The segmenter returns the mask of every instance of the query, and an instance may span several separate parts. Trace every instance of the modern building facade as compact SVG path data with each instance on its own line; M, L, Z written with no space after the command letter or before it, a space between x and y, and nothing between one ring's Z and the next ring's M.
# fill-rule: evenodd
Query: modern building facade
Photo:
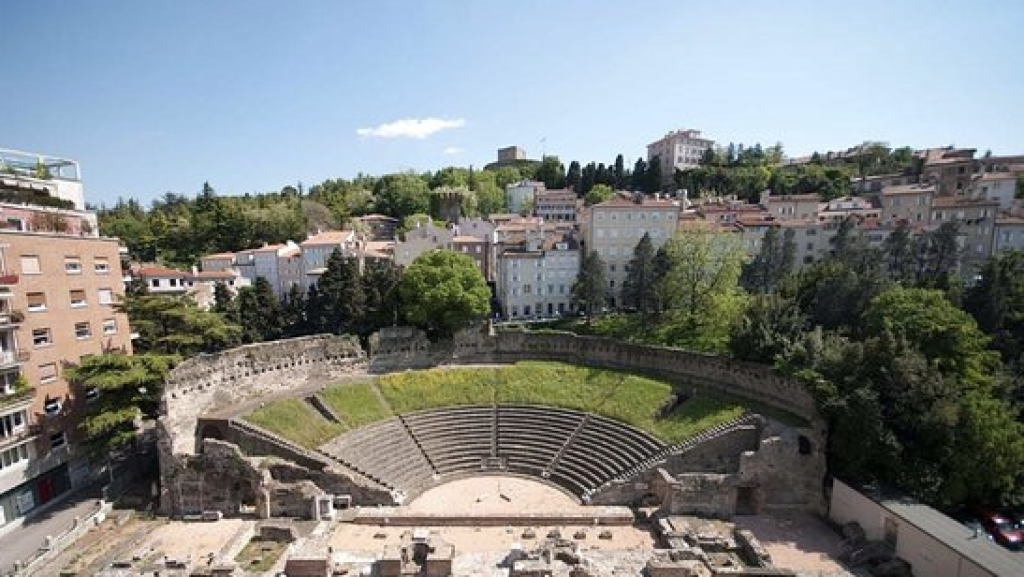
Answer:
M68 382L63 371L86 356L112 351L131 352L130 331L127 317L114 307L124 293L118 240L114 239L53 234L0 231L3 274L0 278L4 314L0 314L0 361L3 387L0 408L0 526L22 516L89 480L94 471L87 456L78 447L85 440L77 425L99 393Z

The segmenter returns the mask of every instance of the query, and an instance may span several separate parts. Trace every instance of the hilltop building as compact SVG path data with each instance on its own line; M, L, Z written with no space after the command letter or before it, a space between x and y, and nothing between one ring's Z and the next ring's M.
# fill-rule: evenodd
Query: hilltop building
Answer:
M692 129L681 129L669 133L660 139L647 146L647 161L649 165L657 157L660 161L661 181L663 185L668 185L673 182L675 171L696 168L705 152L714 147L714 141L702 136L700 131Z

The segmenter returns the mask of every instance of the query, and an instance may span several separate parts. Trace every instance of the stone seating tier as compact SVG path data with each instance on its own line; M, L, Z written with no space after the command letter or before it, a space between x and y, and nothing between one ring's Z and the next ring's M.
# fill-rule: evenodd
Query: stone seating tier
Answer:
M568 409L528 405L456 407L409 413L354 430L321 447L323 453L356 467L360 471L411 498L428 488L453 477L502 471L532 476L558 485L583 499L596 488L665 450L666 446L643 432L611 419Z

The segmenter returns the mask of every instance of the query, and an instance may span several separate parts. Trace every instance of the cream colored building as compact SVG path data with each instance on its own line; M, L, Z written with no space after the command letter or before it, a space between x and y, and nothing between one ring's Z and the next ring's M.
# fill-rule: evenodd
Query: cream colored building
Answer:
M641 238L648 233L656 250L675 235L680 215L680 205L678 201L641 195L625 196L620 194L605 202L593 206L585 211L582 224L583 240L582 252L597 251L606 266L605 273L608 284L609 305L615 307L621 303L621 290L627 274L627 267Z
M880 218L884 223L895 224L901 222L914 226L920 226L927 225L931 220L931 209L936 193L936 185L905 184L907 185L886 186L882 189L879 196L881 207Z
M685 170L699 166L699 162L706 151L714 146L713 140L702 137L700 131L692 129L681 129L667 134L663 137L647 146L647 162L650 163L656 156L660 161L661 181L664 186L673 182L676 169Z

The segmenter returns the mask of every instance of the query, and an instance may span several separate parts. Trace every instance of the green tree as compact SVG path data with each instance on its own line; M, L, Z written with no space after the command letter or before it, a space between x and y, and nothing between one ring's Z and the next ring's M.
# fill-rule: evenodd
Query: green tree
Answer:
M429 186L420 176L411 173L390 174L381 178L374 187L375 209L380 213L400 219L413 214L429 212Z
M645 233L635 248L633 256L628 266L626 278L623 285L622 296L625 305L634 307L641 313L645 315L657 312L659 301L657 291L655 265L655 251L649 234Z
M662 186L662 161L658 155L654 155L650 160L646 169L642 189L644 192L651 193L661 190Z
M537 170L536 175L537 180L543 181L548 189L561 189L565 187L565 169L558 156L544 156Z
M400 316L399 285L401 276L399 268L390 260L382 260L372 259L367 261L361 279L361 284L365 305L365 313L360 334L368 335L382 328L396 324Z
M590 188L589 192L586 193L584 199L586 205L590 206L604 202L610 199L614 196L614 191L608 185L598 184Z
M471 322L485 317L490 309L490 291L482 274L469 256L445 250L433 250L419 256L403 273L399 286L399 292L406 320L425 330L432 339L448 338Z
M221 281L217 281L214 287L214 300L213 311L225 316L227 318L235 318L235 313L234 296L225 282Z
M237 305L235 310L236 320L242 329L242 338L244 342L251 343L275 340L284 336L281 305L268 280L263 277L257 277L253 285L241 288L237 297Z
M311 330L306 315L307 307L306 294L298 284L292 284L281 303L281 319L282 329L285 337L293 337L311 334Z
M780 227L770 226L766 232L757 255L742 267L741 284L749 291L763 294L773 292L780 281L792 273L794 268L796 250L795 235L793 229L787 228L780 234Z
M153 353L182 356L186 358L201 353L211 353L236 345L239 341L241 331L240 327L227 321L224 317L215 312L202 310L191 299L162 295L143 295L126 299L118 308L128 314L130 323L139 336L133 342L133 349L138 354Z
M573 299L578 309L584 312L588 323L592 320L596 313L600 311L605 305L607 300L607 281L605 275L605 263L597 251L591 251L583 256L577 279L572 288Z
M658 286L661 301L667 311L659 328L659 341L669 345L721 352L727 348L730 333L742 317L745 306L745 296L738 283L744 255L738 236L730 234L717 233L708 229L697 229L678 234L666 243L666 255L671 266Z
M995 348L1000 351L1007 362L1016 362L1023 359L1024 351L1024 251L1018 250L988 260L981 268L979 280L967 292L965 308L976 320L981 330L992 338Z
M356 258L344 255L339 249L335 249L328 259L326 269L317 282L318 301L317 305L322 311L319 329L336 334L357 334L365 314L365 296L361 285L359 264Z
M128 355L121 353L106 353L82 358L79 365L66 368L65 375L69 381L85 389L89 405L79 425L87 438L87 444L93 451L106 452L124 445L134 439L137 433L136 421L142 417L155 418L164 381L169 371L180 360L174 356L151 354Z

